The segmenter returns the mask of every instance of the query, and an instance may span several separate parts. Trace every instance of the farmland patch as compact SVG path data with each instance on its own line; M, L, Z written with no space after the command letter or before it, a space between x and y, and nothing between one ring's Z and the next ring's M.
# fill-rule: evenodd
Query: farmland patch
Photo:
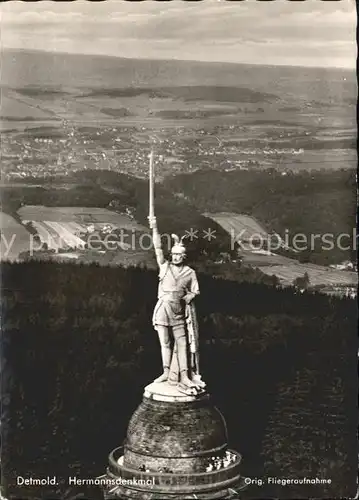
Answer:
M18 212L22 220L42 222L45 221L72 223L76 223L81 226L97 223L104 224L113 224L115 227L130 230L148 232L148 228L138 223L126 214L121 214L106 209L93 207L49 207L37 205L27 205L20 208Z
M308 274L310 282L310 286L314 286L325 285L329 286L342 285L348 285L357 286L357 276L355 272L331 270L329 268L322 266L316 266L298 263L294 262L290 265L258 266L258 268L264 273L268 275L276 275L283 285L291 285L296 278L301 277L306 273Z
M16 99L2 95L1 102L0 116L4 117L8 117L18 119L22 118L25 119L45 119L50 117L52 118L51 114L45 112L36 106L31 106Z
M259 235L265 239L269 237L268 231L264 227L264 226L253 217L248 215L239 214L227 212L222 212L218 213L205 213L203 215L215 221L236 240L242 240L247 241L254 236Z

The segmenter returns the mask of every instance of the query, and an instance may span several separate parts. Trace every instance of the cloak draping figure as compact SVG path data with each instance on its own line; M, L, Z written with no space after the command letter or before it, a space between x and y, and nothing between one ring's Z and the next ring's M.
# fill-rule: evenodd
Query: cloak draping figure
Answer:
M159 272L158 300L153 313L153 325L158 334L161 350L163 369L163 374L154 381L158 383L163 382L178 386L179 390L187 394L197 394L204 391L205 384L201 378L199 371L198 327L193 299L199 294L199 287L195 271L184 263L186 258L186 250L182 242L177 235L171 235L175 242L171 250L171 261L165 259L161 244L161 239L157 227L156 217L150 216L149 221L152 232L153 240Z

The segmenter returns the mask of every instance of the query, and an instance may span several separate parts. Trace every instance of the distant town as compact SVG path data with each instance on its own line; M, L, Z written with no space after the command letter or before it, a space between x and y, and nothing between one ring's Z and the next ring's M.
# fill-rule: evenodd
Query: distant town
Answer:
M245 134L246 127L234 125L218 126L214 129L180 127L169 131L165 128L156 129L155 139L152 130L148 130L144 127L123 127L104 126L99 128L76 126L64 122L62 128L45 127L29 128L23 132L11 133L2 133L2 181L13 181L29 178L44 178L55 175L64 176L77 170L92 169L109 169L143 178L147 176L147 155L151 146L157 153L156 160L161 166L158 175L160 181L164 176L182 173L188 173L201 169L213 169L227 171L272 167L274 162L282 163L284 156L294 160L304 152L302 148L259 147L253 139L253 129L251 133L251 147L247 144L242 147L237 142L238 134ZM290 137L291 131L279 133L279 138Z

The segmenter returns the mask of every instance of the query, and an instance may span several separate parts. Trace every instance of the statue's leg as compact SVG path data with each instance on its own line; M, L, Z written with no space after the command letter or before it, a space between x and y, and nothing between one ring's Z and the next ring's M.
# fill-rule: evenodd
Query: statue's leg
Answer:
M177 350L177 355L179 371L180 383L186 386L190 387L194 387L193 382L189 379L188 374L187 344L187 337L184 325L173 326L173 333L176 346Z
M179 372L178 353L177 344L178 343L174 342L173 352L172 357L169 374L168 379L168 383L176 385L179 381Z
M192 353L193 360L192 365L193 368L191 374L191 378L192 382L196 385L196 387L200 389L204 389L206 387L206 383L202 380L199 369L199 354L197 351L196 353Z
M195 360L196 370L195 370L197 374L200 374L199 363L199 352L197 351L194 355Z
M170 363L171 363L171 349L169 332L169 328L167 326L157 325L156 324L156 328L158 335L161 348L161 352L163 368L163 374L159 377L154 380L155 383L163 382L168 380Z

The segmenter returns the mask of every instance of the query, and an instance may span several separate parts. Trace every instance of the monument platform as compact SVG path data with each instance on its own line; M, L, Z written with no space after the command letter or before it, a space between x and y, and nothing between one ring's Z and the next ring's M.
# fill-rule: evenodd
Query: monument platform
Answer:
M239 492L243 487L243 479L240 473L241 455L228 448L226 424L222 415L214 405L209 394L205 392L194 397L183 394L174 386L164 383L154 383L145 388L143 400L130 419L124 446L114 449L110 454L106 475L102 476L105 498L119 498L125 500L177 500L184 499L213 500L238 499Z
M187 394L183 391L181 391L178 385L174 385L167 382L154 382L145 387L144 393L144 397L153 400L157 401L170 402L191 402L197 400L198 396L206 394L206 390L202 390L199 394L195 395L191 395Z

